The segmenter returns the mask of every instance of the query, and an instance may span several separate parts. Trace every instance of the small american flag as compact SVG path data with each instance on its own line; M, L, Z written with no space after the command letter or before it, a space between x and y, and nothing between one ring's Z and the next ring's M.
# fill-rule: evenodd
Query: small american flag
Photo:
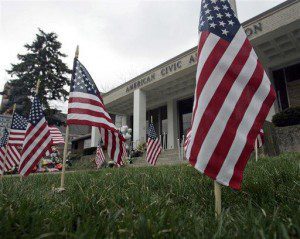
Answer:
M100 141L97 147L96 153L96 157L95 160L97 167L97 169L101 167L101 166L105 161L105 156L102 149Z
M240 189L243 176L243 172L254 146L254 142L275 99L275 93L268 78L253 49L241 25L227 0L202 0L199 27L198 59L191 131L191 138L187 148L186 156L195 168L223 185L232 187L234 189Z
M71 82L71 89L68 109L67 124L72 124L87 125L94 126L99 128L102 139L108 149L108 154L111 159L115 161L118 165L122 165L122 158L124 154L123 149L123 145L125 140L116 127L113 123L110 116L107 111L104 105L100 92L97 87L92 78L84 66L75 57L74 61L74 65L73 74Z
M6 151L7 149L6 155L5 166L5 170L9 170L16 166L18 166L20 162L21 156L20 154L21 150L21 146L9 145L8 143L7 146Z
M3 173L5 170L5 165L4 165L6 154L6 147L8 139L8 136L9 134L6 128L5 127L2 138L0 140L0 174L4 174Z
M51 138L52 136L53 145L64 144L64 142L65 144L64 139L61 132L60 131L56 126L49 126L50 132Z
M153 165L155 165L157 161L157 159L162 149L160 140L159 139L156 134L155 129L153 123L151 123L149 124L148 135L147 145L146 160L147 162Z
M49 127L43 113L42 105L36 96L32 104L32 105L28 121L28 124L22 149L20 165L19 170L20 175L27 176L32 170L39 162L41 158L45 155L48 150L51 151L51 145L53 145Z
M107 148L107 152L109 157L114 161L117 166L122 166L123 164L123 158L126 157L126 149L125 145L124 138L118 131L113 131L102 128L100 128L100 135L102 140Z
M28 123L26 118L16 113L13 114L12 122L9 134L8 144L12 146L22 146L24 139Z
M190 142L191 134L191 133L190 129L188 129L185 141L183 146L184 148L185 153L187 151L187 147Z
M67 124L72 124L87 125L109 129L113 131L117 131L117 130L105 108L102 98L99 91L92 78L84 66L75 58L74 63L73 75L71 82L71 89L68 108Z
M261 129L257 137L257 145L259 148L263 146L264 142L264 133L263 129Z

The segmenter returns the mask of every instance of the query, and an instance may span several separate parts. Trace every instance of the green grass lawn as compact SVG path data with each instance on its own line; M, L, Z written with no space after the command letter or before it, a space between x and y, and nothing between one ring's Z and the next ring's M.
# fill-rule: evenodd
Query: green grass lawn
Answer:
M222 187L222 215L219 223L214 217L214 204L213 181L197 172L194 168L184 165L154 167L136 168L105 169L91 172L69 173L66 176L67 191L62 194L52 193L51 188L59 185L60 175L32 175L22 182L16 177L4 177L2 187L2 193L0 197L0 238L129 238L257 238L300 238L300 185L299 154L286 154L279 157L260 159L257 163L253 160L249 162L246 171L242 191L234 191L229 188Z

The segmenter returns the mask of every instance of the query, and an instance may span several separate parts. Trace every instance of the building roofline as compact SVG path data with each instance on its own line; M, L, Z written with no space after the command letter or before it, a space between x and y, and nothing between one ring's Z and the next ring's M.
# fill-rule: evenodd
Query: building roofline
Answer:
M250 25L253 22L257 21L270 15L284 8L288 7L293 4L299 1L300 0L287 0L259 14L254 17L249 19L242 23L243 27L244 26Z
M136 81L137 79L150 74L152 72L160 68L164 65L167 65L175 60L191 53L197 49L197 45L184 52L160 64L141 74L122 84L114 88L107 92L102 94L103 98L104 97L119 89ZM266 17L274 13L295 3L299 1L300 0L288 0L281 3L268 10L261 13L254 17L249 19L242 23L242 26L245 27L258 20Z

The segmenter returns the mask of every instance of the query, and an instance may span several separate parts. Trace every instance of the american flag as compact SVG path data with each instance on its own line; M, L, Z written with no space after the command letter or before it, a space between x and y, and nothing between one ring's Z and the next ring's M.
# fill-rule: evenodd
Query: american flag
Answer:
M102 140L107 148L107 152L109 157L118 165L116 166L122 166L123 164L123 158L126 157L126 149L125 145L124 138L118 131L113 131L102 128L100 128L100 135Z
M236 189L240 189L244 169L254 147L254 142L275 99L275 93L268 78L235 14L227 0L203 0L201 4L201 13L199 27L198 59L191 131L191 136L186 155L190 162L196 169L222 184Z
M117 130L105 108L102 98L99 91L92 78L84 66L75 58L74 62L74 66L72 78L71 83L71 89L68 108L67 124L72 124L87 125L105 128L113 131L117 131Z
M191 133L190 129L188 129L185 141L183 146L184 148L185 153L187 151L187 147L190 142L191 134Z
M6 147L8 139L8 136L9 134L6 128L5 127L2 138L0 140L0 174L4 174L3 173L5 170L5 165L4 165L6 154Z
M105 162L105 156L102 149L100 141L97 147L96 154L96 156L95 161L98 169L99 167L100 169L101 165Z
M20 162L21 156L20 154L21 150L21 146L19 146L11 145L7 144L6 152L5 169L5 170L9 170L16 166L18 166Z
M257 145L259 148L263 146L264 142L264 133L263 129L261 129L257 137Z
M64 144L64 142L65 144L64 139L61 132L60 131L56 126L49 126L50 132L51 138L52 136L53 145Z
M12 122L9 134L8 144L12 146L22 146L24 139L27 126L28 123L26 118L16 113L13 114Z
M39 162L42 157L46 155L46 151L51 151L51 146L53 144L48 125L43 113L42 105L36 96L32 104L32 105L28 121L28 124L22 149L21 158L19 169L19 174L26 177Z
M153 123L151 123L149 124L148 135L147 145L146 160L147 162L153 165L155 165L157 161L157 159L162 149L160 140L159 139L156 134L155 129Z
M122 158L124 155L124 143L125 139L118 131L106 109L99 91L92 78L84 66L75 57L74 61L74 65L73 74L71 82L71 89L68 109L67 124L72 124L87 125L94 126L99 128L102 139L108 149L108 154L111 159L115 161L118 165L122 165Z

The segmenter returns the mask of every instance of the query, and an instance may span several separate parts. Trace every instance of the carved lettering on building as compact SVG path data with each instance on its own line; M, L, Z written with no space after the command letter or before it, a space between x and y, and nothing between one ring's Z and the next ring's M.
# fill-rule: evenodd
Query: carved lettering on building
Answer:
M126 92L127 92L137 89L146 84L154 80L155 78L155 73L153 73L133 83L128 86L127 85Z
M245 27L245 31L248 38L249 37L258 33L259 32L261 32L263 30L262 25L260 22L258 23L253 25L246 28Z

